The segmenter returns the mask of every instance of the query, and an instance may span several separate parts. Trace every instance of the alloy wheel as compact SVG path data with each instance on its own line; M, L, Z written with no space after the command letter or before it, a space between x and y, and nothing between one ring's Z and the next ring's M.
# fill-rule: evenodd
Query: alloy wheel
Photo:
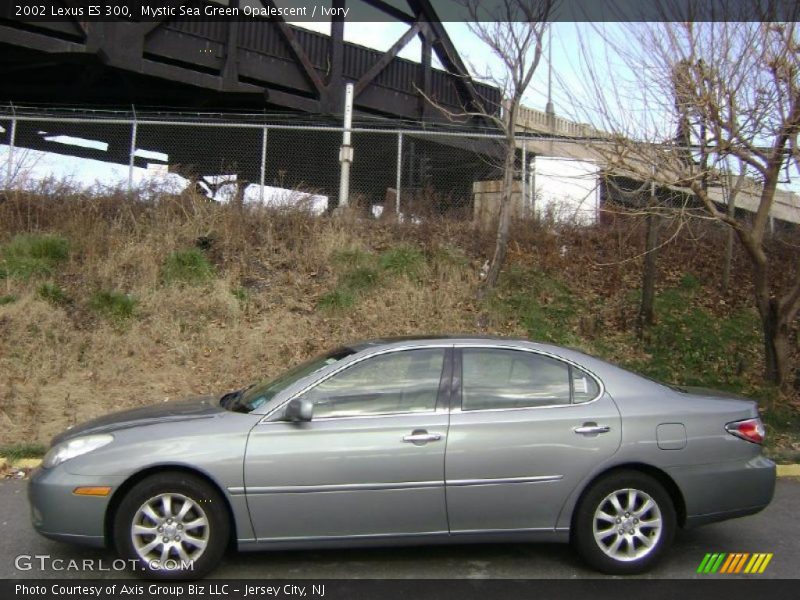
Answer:
M653 551L657 546L662 534L663 527L661 510L655 500L644 491L632 488L614 490L598 504L593 517L593 534L598 547L608 556L615 560L626 562L642 559Z
M210 531L209 520L203 508L196 502L187 496L176 493L162 493L147 500L137 510L131 523L130 534L134 549L140 559L148 565L157 564L163 569L170 560L177 561L196 561L205 551L208 544Z

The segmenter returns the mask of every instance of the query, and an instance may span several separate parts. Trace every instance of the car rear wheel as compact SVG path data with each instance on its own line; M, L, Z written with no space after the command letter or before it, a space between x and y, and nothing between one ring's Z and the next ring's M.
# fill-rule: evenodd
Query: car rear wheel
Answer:
M672 542L676 525L676 514L670 496L656 479L641 472L625 470L613 473L595 482L580 501L573 520L572 541L577 550L587 563L603 572L613 574L632 574L642 572L652 567L663 555Z
M229 541L230 527L224 501L216 489L198 477L182 472L164 472L147 477L133 487L120 502L114 521L114 538L117 549L121 556L129 560L138 574L154 579L190 579L202 577L212 569L221 558Z

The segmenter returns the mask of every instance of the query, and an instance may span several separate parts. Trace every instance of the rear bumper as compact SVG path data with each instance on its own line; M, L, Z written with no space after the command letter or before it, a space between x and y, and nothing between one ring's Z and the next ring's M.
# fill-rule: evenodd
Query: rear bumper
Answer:
M690 527L754 514L764 509L771 501L774 493L776 477L776 468L774 462L763 456L758 456L746 461L735 461L669 469L668 472L683 493L686 510L686 526Z

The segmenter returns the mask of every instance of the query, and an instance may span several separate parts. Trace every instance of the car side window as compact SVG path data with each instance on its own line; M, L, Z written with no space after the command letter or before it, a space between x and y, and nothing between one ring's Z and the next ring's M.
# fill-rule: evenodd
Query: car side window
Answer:
M314 404L314 417L340 417L402 413L429 412L435 410L440 380L444 363L445 350L441 347L393 352L366 359L327 379L304 394L304 398Z
M519 408L571 404L570 384L570 365L549 357L530 352L488 348L465 348L462 352L462 411L507 408Z
M582 370L572 365L570 368L572 380L573 396L573 403L582 403L590 401L596 398L600 391L599 386L595 379Z

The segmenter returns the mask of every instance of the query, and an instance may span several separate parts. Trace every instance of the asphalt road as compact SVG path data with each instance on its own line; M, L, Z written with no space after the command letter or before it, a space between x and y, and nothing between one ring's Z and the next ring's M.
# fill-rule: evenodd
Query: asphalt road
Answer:
M486 578L539 578L572 579L605 577L584 567L565 544L488 544L481 545L426 546L403 548L245 553L231 553L211 576L219 578L260 578L279 579L340 578L413 579ZM800 481L782 479L778 482L775 499L767 509L758 515L679 532L668 556L658 567L643 577L671 579L715 577L695 573L706 552L772 552L774 557L763 575L740 575L751 578L797 578L800 553L800 520L795 513L800 506ZM0 578L97 578L130 576L127 572L95 572L40 570L35 561L30 570L21 570L14 566L18 555L48 555L54 559L74 560L95 559L109 568L116 557L112 552L90 549L53 542L39 536L30 525L24 480L0 480Z

